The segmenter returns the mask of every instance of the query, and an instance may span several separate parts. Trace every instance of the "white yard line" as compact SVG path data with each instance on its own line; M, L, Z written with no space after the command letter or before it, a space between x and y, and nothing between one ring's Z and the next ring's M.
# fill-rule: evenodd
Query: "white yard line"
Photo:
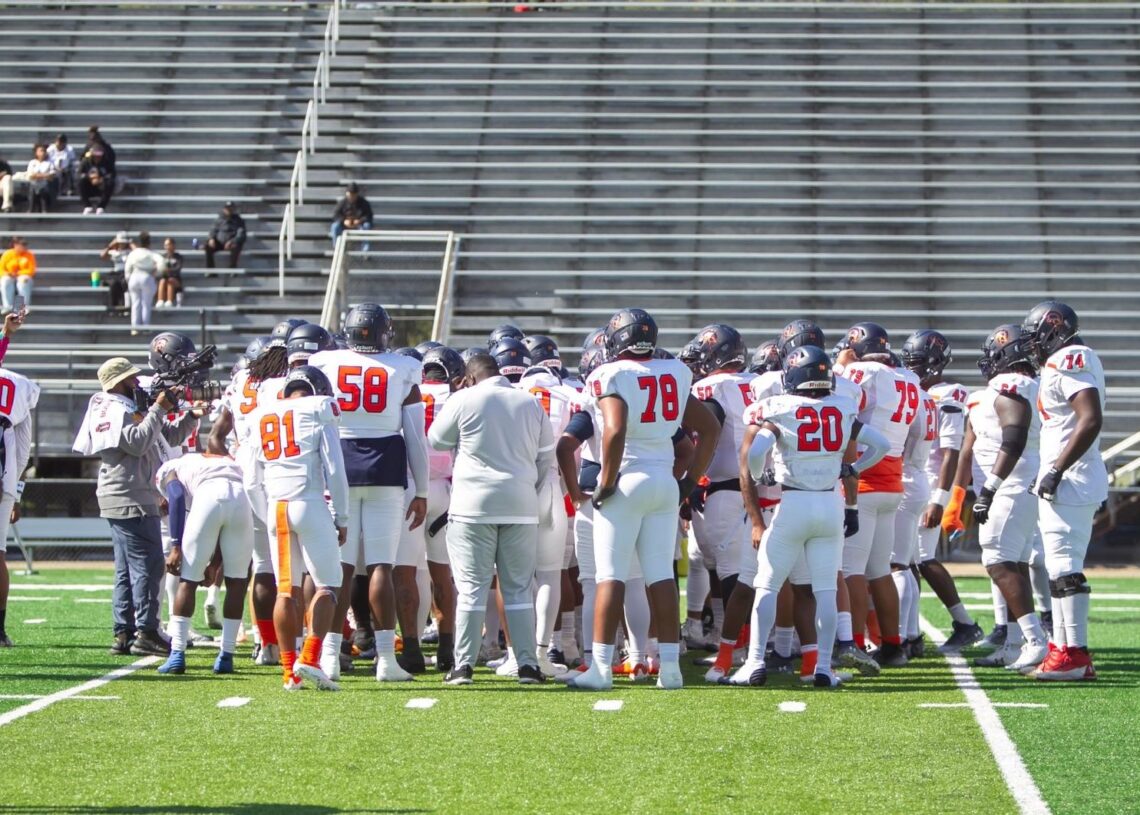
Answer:
M925 709L939 709L968 708L972 706L969 702L964 702L960 703L921 703L916 706ZM993 703L993 707L998 708L1014 708L1047 709L1049 704L1039 703L1022 703L1012 702L1010 703Z
M1096 588L1096 584L1092 583L1093 588L1092 595L1094 601L1099 600L1118 600L1133 601L1140 600L1140 593L1099 592ZM960 599L979 600L991 600L992 596L990 592L959 592Z
M107 584L61 584L39 583L11 582L11 590L34 591L69 591L84 592L111 591L114 586Z
M68 701L118 701L122 697L116 696L94 696L79 695L68 697ZM46 695L26 694L0 694L0 700L38 700L46 698Z
M961 655L944 655L953 677L965 696L1002 775L1022 815L1049 815L1050 810L1011 738L1002 723L994 705L973 674L967 662ZM946 635L921 615L920 622L923 633L938 645L946 641Z
M1109 613L1140 613L1140 606L1107 606L1094 603L1090 605L1092 612ZM992 611L993 607L992 604L980 603L964 603L964 608L968 610L973 610Z
M41 602L58 601L62 599L61 597L51 596L46 597L44 596L29 597L21 596L8 596L8 602Z
M49 695L0 715L0 727L9 724L35 712L45 709L57 702L75 697L103 686L115 680L128 676L142 668L152 665L160 660L155 656L149 656L138 660L128 666L110 672L98 678Z
M35 618L33 619L28 619L23 621L25 625L35 625L42 624L47 622L47 620L43 618Z

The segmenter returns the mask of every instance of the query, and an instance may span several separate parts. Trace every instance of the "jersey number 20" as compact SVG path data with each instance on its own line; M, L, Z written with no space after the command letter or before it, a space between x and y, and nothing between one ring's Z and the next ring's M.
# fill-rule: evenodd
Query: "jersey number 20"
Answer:
M800 423L798 433L798 450L802 452L838 452L842 447L843 440L841 432L842 412L834 406L825 406L820 410L808 405L803 405L796 411L796 418Z

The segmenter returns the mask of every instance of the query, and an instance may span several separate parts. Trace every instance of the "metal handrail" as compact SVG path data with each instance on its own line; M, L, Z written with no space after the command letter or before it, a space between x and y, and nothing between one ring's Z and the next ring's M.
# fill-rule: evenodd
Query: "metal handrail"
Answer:
M312 95L307 104L301 131L300 145L290 180L288 202L283 213L283 220L279 235L279 289L284 297L285 261L292 258L296 229L296 218L298 207L303 204L304 191L307 187L307 155L315 153L319 127L319 105L327 102L327 91L331 83L331 60L336 55L340 28L340 8L344 0L332 0L323 36L322 50L318 56L312 83Z

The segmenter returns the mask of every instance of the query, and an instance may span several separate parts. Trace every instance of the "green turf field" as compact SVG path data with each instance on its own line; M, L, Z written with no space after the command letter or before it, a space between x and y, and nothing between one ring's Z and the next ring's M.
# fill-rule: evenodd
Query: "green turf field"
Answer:
M621 812L846 813L1003 813L1019 811L970 707L919 707L925 704L961 705L966 698L937 654L873 680L857 679L839 692L805 690L791 677L774 677L766 689L708 688L685 656L687 689L667 694L648 686L624 687L610 694L577 693L557 686L524 689L479 670L473 687L448 688L435 673L405 686L378 686L363 667L345 680L343 693L282 693L277 669L254 668L243 645L238 675L221 678L211 675L212 649L195 649L185 677L159 677L151 666L0 726L3 773L0 813L200 813L559 812L584 809ZM1047 685L997 671L974 671L1050 810L1061 814L1140 812L1140 579L1095 579L1092 636L1100 681L1075 687ZM86 570L14 576L7 628L18 647L0 652L0 696L41 696L60 692L137 661L109 656L110 572ZM948 615L925 593L923 611L934 627L949 627ZM0 698L0 720L36 700ZM988 628L987 601L978 596L965 600ZM982 579L959 581L967 594L988 592ZM592 710L602 698L624 702L617 713ZM407 708L411 699L436 699L429 709ZM804 702L802 712L781 712L781 702ZM220 700L247 697L241 707L218 708ZM108 586L94 591L75 590L79 585ZM1000 707L1008 702L1048 707Z

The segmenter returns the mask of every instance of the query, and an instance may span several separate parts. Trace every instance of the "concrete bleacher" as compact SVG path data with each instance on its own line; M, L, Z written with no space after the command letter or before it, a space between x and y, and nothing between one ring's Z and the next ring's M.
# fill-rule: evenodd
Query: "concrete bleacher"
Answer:
M353 30L369 29L368 46L336 57L297 231L293 270L313 272L328 266L327 219L345 181L360 181L382 227L460 232L452 342L461 346L481 341L488 327L508 318L574 345L619 305L641 304L657 315L667 345L675 348L707 321L730 318L757 344L795 316L815 317L835 339L858 318L878 317L898 340L918 327L940 327L957 345L954 373L976 384L975 352L987 332L1053 294L1071 300L1110 367L1109 440L1134 432L1140 418L1140 367L1132 362L1140 253L1140 168L1134 158L1140 137L1140 35L1134 5L947 5L734 4L547 8L543 13L515 14L500 5L412 4L344 11Z

